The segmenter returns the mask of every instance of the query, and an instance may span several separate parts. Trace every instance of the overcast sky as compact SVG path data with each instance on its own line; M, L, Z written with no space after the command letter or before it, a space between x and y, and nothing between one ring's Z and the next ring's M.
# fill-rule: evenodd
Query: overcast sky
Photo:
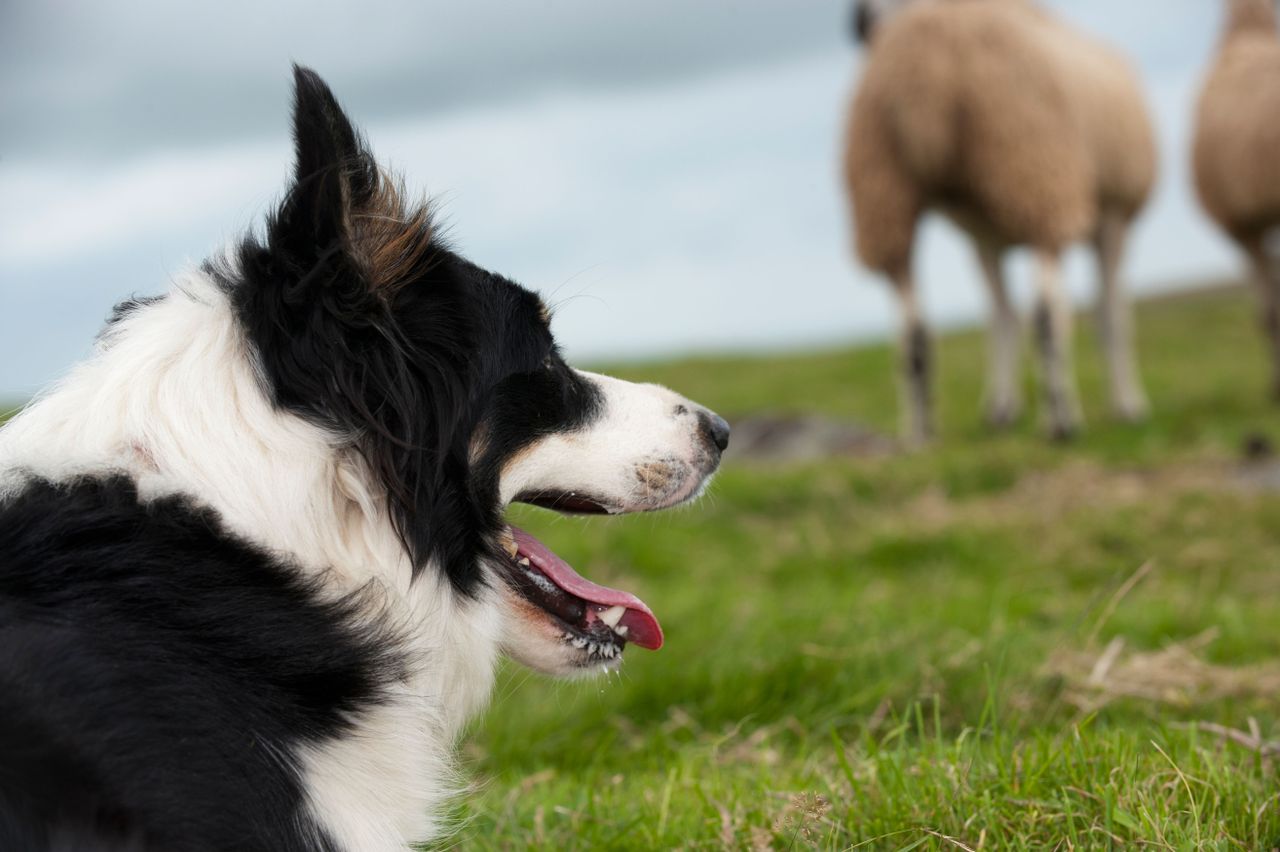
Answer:
M392 3L179 3L156 0L0 0L0 396L18 398L35 390L84 353L111 304L132 293L161 292L174 273L255 224L283 187L289 171L289 62L309 64L326 77L379 154L440 203L454 243L471 258L545 292L557 309L556 329L572 358L632 357L702 350L823 345L886 332L895 316L884 286L850 262L845 207L837 176L842 114L861 59L847 39L847 5L833 0L547 0ZM1196 84L1216 37L1218 10L1210 0L1059 0L1063 15L1123 47L1139 64L1160 130L1165 179L1136 236L1130 271L1140 290L1230 272L1238 261L1196 209L1186 176L1186 143ZM962 322L981 315L983 294L969 252L946 224L927 226L920 258L929 313L942 323ZM1080 298L1090 293L1087 263L1072 258L1072 285Z

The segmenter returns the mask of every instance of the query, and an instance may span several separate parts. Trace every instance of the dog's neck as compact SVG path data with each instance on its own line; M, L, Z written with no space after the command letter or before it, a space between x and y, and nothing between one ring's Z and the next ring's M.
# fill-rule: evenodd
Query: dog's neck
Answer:
M224 291L202 271L184 273L169 296L120 319L101 335L93 356L19 414L0 434L0 465L59 481L78 474L124 473L134 480L144 498L180 493L216 510L231 532L291 558L306 570L336 573L339 585L352 590L373 580L407 592L410 574L408 562L389 529L384 505L355 455L344 450L341 438L272 405Z

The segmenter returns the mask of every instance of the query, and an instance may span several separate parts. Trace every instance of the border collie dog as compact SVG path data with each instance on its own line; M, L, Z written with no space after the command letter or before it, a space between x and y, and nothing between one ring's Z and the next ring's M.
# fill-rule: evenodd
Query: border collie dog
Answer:
M399 184L379 168L324 82L308 69L295 70L296 174L262 232L176 279L170 293L119 305L89 359L0 430L0 850L393 850L438 833L441 807L458 786L450 756L463 725L486 701L500 654L545 673L567 676L614 669L627 643L657 649L664 639L656 618L637 596L591 583L502 515L513 500L573 513L620 513L663 509L695 498L717 466L729 432L721 417L667 390L573 370L555 349L547 309L535 294L454 254L441 242L426 208L405 203Z

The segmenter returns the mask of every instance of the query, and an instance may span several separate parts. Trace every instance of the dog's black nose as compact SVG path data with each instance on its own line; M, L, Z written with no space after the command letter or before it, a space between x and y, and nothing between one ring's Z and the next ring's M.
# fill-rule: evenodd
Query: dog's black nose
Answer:
M710 411L704 413L702 419L704 428L710 438L720 451L724 451L729 444L730 432L730 425L725 419Z

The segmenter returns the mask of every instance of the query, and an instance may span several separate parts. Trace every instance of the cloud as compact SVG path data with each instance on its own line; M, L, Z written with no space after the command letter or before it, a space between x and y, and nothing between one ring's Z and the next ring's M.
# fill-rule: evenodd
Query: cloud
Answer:
M285 143L226 149L172 152L137 161L104 173L91 169L0 167L0 183L19 203L0 205L0 257L7 263L19 266L54 257L62 258L95 252L116 242L158 237L209 221L210 214L224 214L243 207L246 200L263 197L262 187L282 186L290 154Z
M379 153L406 174L410 185L436 197L457 247L478 262L541 290L558 306L556 328L572 357L606 358L704 350L809 346L889 333L897 321L889 289L853 264L838 165L841 126L858 59L837 30L828 49L800 50L770 59L721 55L690 76L594 85L532 83L517 97L495 96L442 111L421 111L404 92L406 107L381 110L343 84L359 77L367 57L349 59L332 83ZM160 292L173 272L255 224L284 187L291 157L287 137L287 73L274 66L257 93L272 107L266 129L170 139L146 152L116 152L97 159L50 149L0 161L0 349L0 396L31 392L82 352L113 302L133 292ZM1140 60L1160 128L1164 170L1158 196L1136 231L1127 271L1139 287L1231 271L1237 259L1199 214L1187 177L1187 136L1198 75L1214 39L1216 12L1195 0L1124 4L1087 0L1068 9L1082 25L1101 26ZM985 297L969 247L948 224L933 218L921 234L921 274L927 311L940 325L970 321L985 314ZM236 75L197 38L190 67L211 92L227 72L234 100L202 108L215 120L241 114ZM105 71L104 90L123 85L134 100L164 79L182 45L170 43L142 62L152 79L125 85ZM1092 294L1092 264L1078 251L1068 263L1073 293L1082 300ZM662 45L658 33L682 24L627 18L637 44ZM484 57L516 38L504 29L491 47L459 34L450 50ZM570 35L537 42L557 13L541 23L515 16L530 27L528 51L551 50ZM593 11L570 38L588 41L606 13ZM716 15L691 3L694 31L704 35ZM799 29L843 23L827 7ZM1014 260L1015 292L1027 299L1025 262ZM177 117L162 115L128 132L138 136ZM98 24L93 15L70 28L72 37ZM214 45L225 36L226 22L209 37ZM501 62L494 80L516 73ZM82 127L84 147L98 144ZM472 20L457 32L476 33Z
M268 4L247 0L197 4L144 0L62 0L52 3L0 3L0 115L0 149L7 159L73 158L93 161L180 144L200 145L279 132L288 63L293 59L317 68L367 120L386 120L482 103L513 102L546 92L604 90L647 85L826 50L843 43L843 4L815 4L801 11L790 0L648 0L642 3L554 0L531 3L496 0L343 3L332 0L285 0Z

